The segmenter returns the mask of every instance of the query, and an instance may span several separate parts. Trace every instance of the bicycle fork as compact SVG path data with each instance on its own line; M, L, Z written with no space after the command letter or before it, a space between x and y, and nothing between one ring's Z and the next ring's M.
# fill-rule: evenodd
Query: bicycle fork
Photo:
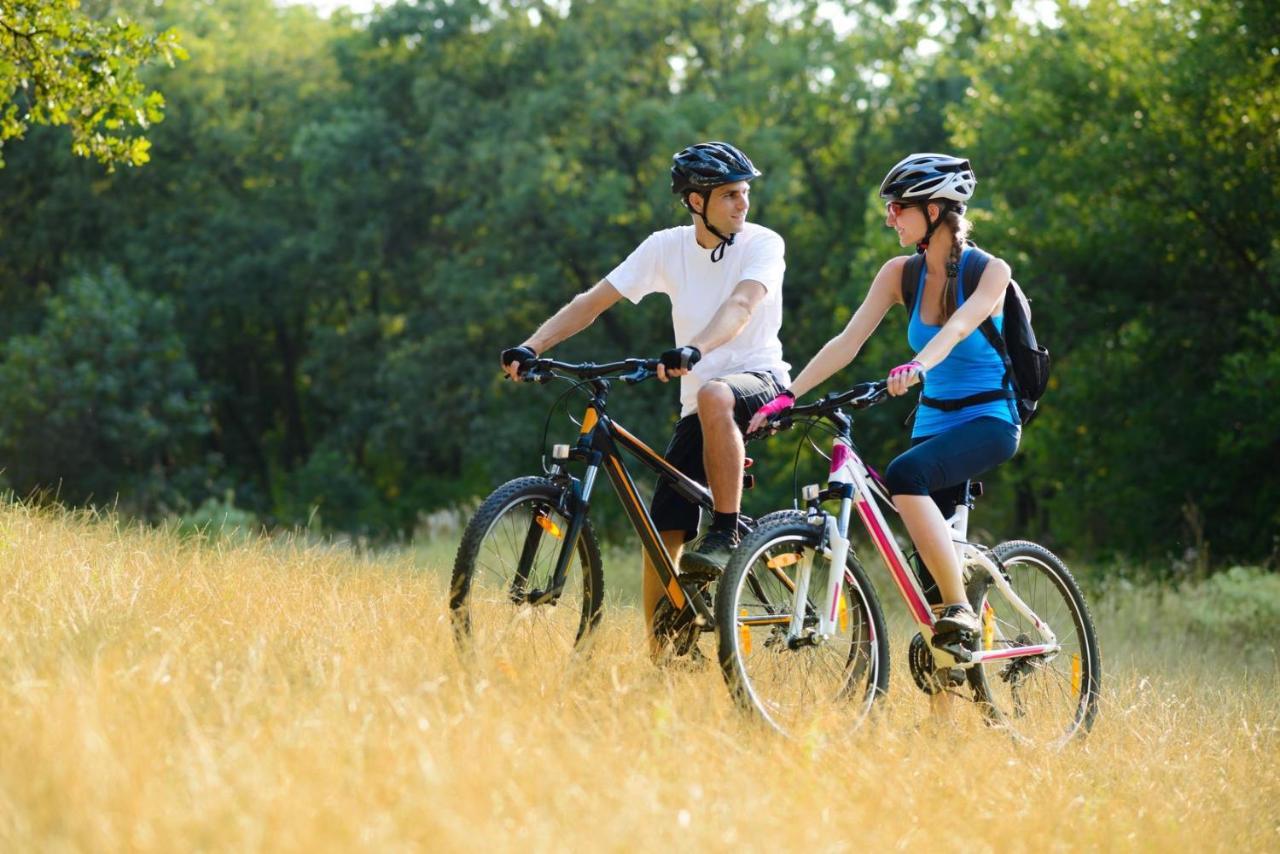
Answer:
M805 557L799 565L793 598L792 614L787 638L788 646L824 643L835 634L839 626L841 597L840 589L850 545L847 534L853 500L844 497L838 516L823 514L811 517L811 521L819 521L824 529L819 546ZM811 608L808 595L813 582L813 562L820 552L829 565L823 596L817 600L816 607ZM811 616L818 618L810 631L805 627Z

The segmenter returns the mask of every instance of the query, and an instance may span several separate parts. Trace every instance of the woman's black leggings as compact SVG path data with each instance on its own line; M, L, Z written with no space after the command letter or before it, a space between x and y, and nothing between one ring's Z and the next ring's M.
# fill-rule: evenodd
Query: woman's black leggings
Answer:
M957 505L965 482L980 475L1012 457L1019 443L1020 429L1012 424L994 417L981 417L934 435L915 439L910 449L893 460L885 471L884 480L891 495L931 495L945 517L951 517ZM935 583L922 564L921 581L928 599L933 605L941 602Z

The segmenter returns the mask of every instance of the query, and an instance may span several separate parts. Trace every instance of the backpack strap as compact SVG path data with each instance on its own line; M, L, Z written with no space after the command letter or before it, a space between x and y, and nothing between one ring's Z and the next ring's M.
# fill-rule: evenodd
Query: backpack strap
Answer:
M1012 400L1016 399L1015 393L1008 389L996 389L977 393L962 398L950 399L937 399L921 394L920 399L920 404L945 411L955 411L970 406L998 400Z
M949 412L974 405L999 400L1015 400L1017 396L1013 388L1013 375L1012 364L1003 337L996 328L993 320L989 315L978 327L988 342L1000 357L1005 368L1005 388L981 392L961 398L951 399L936 399L921 393L920 404ZM970 243L971 249L962 259L958 285L966 301L976 289L991 258L990 254Z
M909 317L913 311L921 272L925 262L925 255L918 253L908 257L903 266L901 285L901 295Z
M975 291L992 256L975 245L970 243L971 250L965 257L961 270L961 286L966 300ZM1005 368L1005 381L1011 389L1015 387L1013 367L1004 338L996 328L993 320L989 315L980 323L979 328L983 335L999 356Z

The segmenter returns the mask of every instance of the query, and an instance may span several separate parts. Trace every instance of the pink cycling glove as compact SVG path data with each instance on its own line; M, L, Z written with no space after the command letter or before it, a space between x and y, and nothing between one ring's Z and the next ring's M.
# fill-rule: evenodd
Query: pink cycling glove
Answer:
M757 411L756 415L761 415L766 418L770 418L792 408L795 404L795 396L789 391L784 391L772 400L761 407Z
M891 380L909 373L913 369L919 373L921 380L924 380L925 372L923 365L917 360L912 360L907 363L893 368L889 373L888 378Z

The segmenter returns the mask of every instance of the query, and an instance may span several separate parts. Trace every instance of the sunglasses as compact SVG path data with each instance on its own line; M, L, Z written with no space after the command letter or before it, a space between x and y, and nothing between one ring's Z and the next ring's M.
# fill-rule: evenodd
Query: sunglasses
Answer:
M898 201L888 201L885 206L887 214L891 217L895 219L905 210L910 208L921 207L920 204L905 203Z

